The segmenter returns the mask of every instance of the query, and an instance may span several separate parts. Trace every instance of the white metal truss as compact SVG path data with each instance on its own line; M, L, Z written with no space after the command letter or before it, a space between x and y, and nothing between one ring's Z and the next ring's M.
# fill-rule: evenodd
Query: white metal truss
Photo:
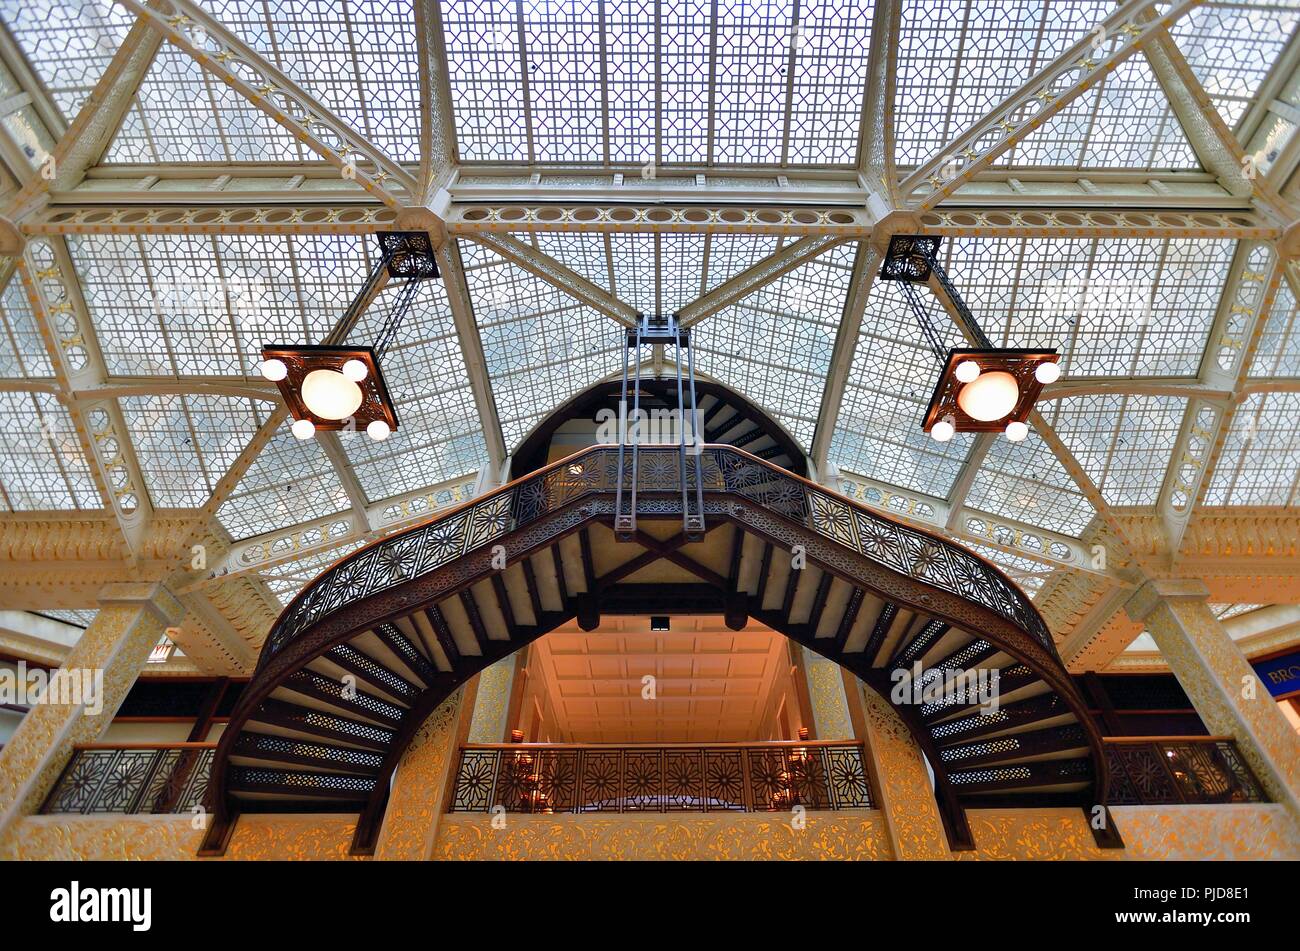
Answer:
M55 238L30 242L18 266L32 312L45 344L58 384L69 397L80 384L102 384L107 376L71 260L61 239ZM76 432L78 443L104 500L115 515L129 549L139 555L153 514L150 499L134 453L133 445L115 398L76 400L67 397L64 402Z
M1176 5L1158 0L1128 0L1083 39L1073 45L1013 93L910 174L899 188L906 200L928 186L916 205L922 209L932 208L1007 150L1011 148L1158 36L1177 19L1198 6L1203 0L1184 0ZM1157 8L1162 6L1171 8L1162 15Z
M463 264L459 249L454 241L448 241L435 253L444 282L446 294L464 361L469 383L488 452L488 467L496 478L504 465L507 455L500 418L496 406L481 337L470 302Z
M353 129L198 6L188 0L167 0L176 12L169 16L135 0L116 0L146 19L163 37L194 58L203 67L291 132L297 139L386 204L396 206L416 196L418 184L413 176Z
M883 254L880 248L866 242L860 242L854 263L849 292L835 338L825 387L823 392L814 433L811 455L816 471L820 474L826 473L831 442L837 423L860 329L872 288Z

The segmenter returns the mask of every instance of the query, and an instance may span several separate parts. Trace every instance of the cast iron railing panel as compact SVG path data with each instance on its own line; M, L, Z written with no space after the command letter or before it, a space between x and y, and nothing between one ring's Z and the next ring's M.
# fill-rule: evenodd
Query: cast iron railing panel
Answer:
M177 747L133 748L77 748L40 811L45 814L68 813L83 814L106 813L135 814L158 813L188 813L201 804L206 792L216 745L186 745Z
M368 546L323 573L297 596L272 629L258 663L263 665L305 630L347 605L421 576L485 546L535 520L592 495L615 495L620 480L617 447L591 449L503 487L464 507ZM707 446L687 464L699 466L699 484L704 495L732 494L775 513L900 574L954 594L992 610L1028 633L1055 658L1056 650L1050 633L1026 595L998 570L963 547L883 516L731 446ZM681 490L680 447L641 448L636 473L638 499L673 497Z
M817 811L873 807L860 743L809 743L744 746L661 747L469 746L462 750L450 812L488 812L499 806L507 812L537 813L642 812L776 812L799 806Z
M1104 742L1111 776L1108 804L1115 805L1257 803L1270 801L1252 770L1241 756L1233 739L1187 737L1175 739L1132 741L1108 738Z

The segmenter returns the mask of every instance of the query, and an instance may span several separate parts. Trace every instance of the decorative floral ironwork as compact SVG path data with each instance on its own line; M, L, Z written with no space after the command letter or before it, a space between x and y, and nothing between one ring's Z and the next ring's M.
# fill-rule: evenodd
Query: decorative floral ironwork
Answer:
M800 804L808 809L829 810L873 807L860 745L808 743L743 747L585 748L558 746L474 747L463 749L451 808L452 812L487 812L499 805L509 813L781 811Z
M1234 741L1189 737L1176 741L1123 742L1111 740L1105 744L1112 779L1108 802L1113 805L1146 804L1202 804L1264 802L1270 801L1251 770L1241 757Z
M77 749L42 807L44 814L141 813L186 813L201 803L206 793L215 747L177 747L157 749Z
M617 448L600 446L477 499L473 505L385 539L334 566L311 583L291 605L271 633L260 661L264 664L303 631L345 605L395 585L418 578L589 496L614 493L618 477ZM708 446L698 460L705 495L736 495L899 573L980 604L1016 624L1055 657L1055 646L1046 626L1023 592L959 545L899 524L854 502L808 484L787 471L729 446ZM680 514L678 449L648 447L641 452L637 475L639 508L659 514ZM630 482L630 466L623 475Z

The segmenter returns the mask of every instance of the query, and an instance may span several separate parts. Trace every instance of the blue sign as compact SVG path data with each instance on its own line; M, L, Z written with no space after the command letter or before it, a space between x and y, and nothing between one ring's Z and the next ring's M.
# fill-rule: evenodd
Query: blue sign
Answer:
M1253 667L1264 683L1273 697L1283 697L1300 691L1300 652L1293 653L1272 659L1252 662Z

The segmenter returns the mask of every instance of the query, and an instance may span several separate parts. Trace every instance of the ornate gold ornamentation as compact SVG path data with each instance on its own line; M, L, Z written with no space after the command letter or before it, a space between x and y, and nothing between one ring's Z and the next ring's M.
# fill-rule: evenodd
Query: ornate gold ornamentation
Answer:
M463 687L446 700L422 724L405 753L397 769L375 853L375 859L419 860L431 858L438 827L445 817L444 795L448 784L448 772L457 755L456 742L464 692Z
M892 854L898 859L944 859L949 857L946 836L921 753L909 731L895 710L872 689L859 682L867 733L867 749L872 759Z
M516 658L513 654L498 661L479 673L478 681L468 739L469 743L499 743L504 741L510 694L513 683Z
M804 829L793 828L790 815L738 814L688 815L590 815L558 816L512 814L504 818L505 828L492 828L492 816L481 814L450 814L441 819L433 857L451 860L490 859L532 860L599 859L686 861L695 860L742 860L889 859L891 855L882 815L876 809L835 812L808 812Z
M812 710L818 739L825 740L849 739L855 736L847 704L841 667L833 661L816 654L806 648L802 648Z

